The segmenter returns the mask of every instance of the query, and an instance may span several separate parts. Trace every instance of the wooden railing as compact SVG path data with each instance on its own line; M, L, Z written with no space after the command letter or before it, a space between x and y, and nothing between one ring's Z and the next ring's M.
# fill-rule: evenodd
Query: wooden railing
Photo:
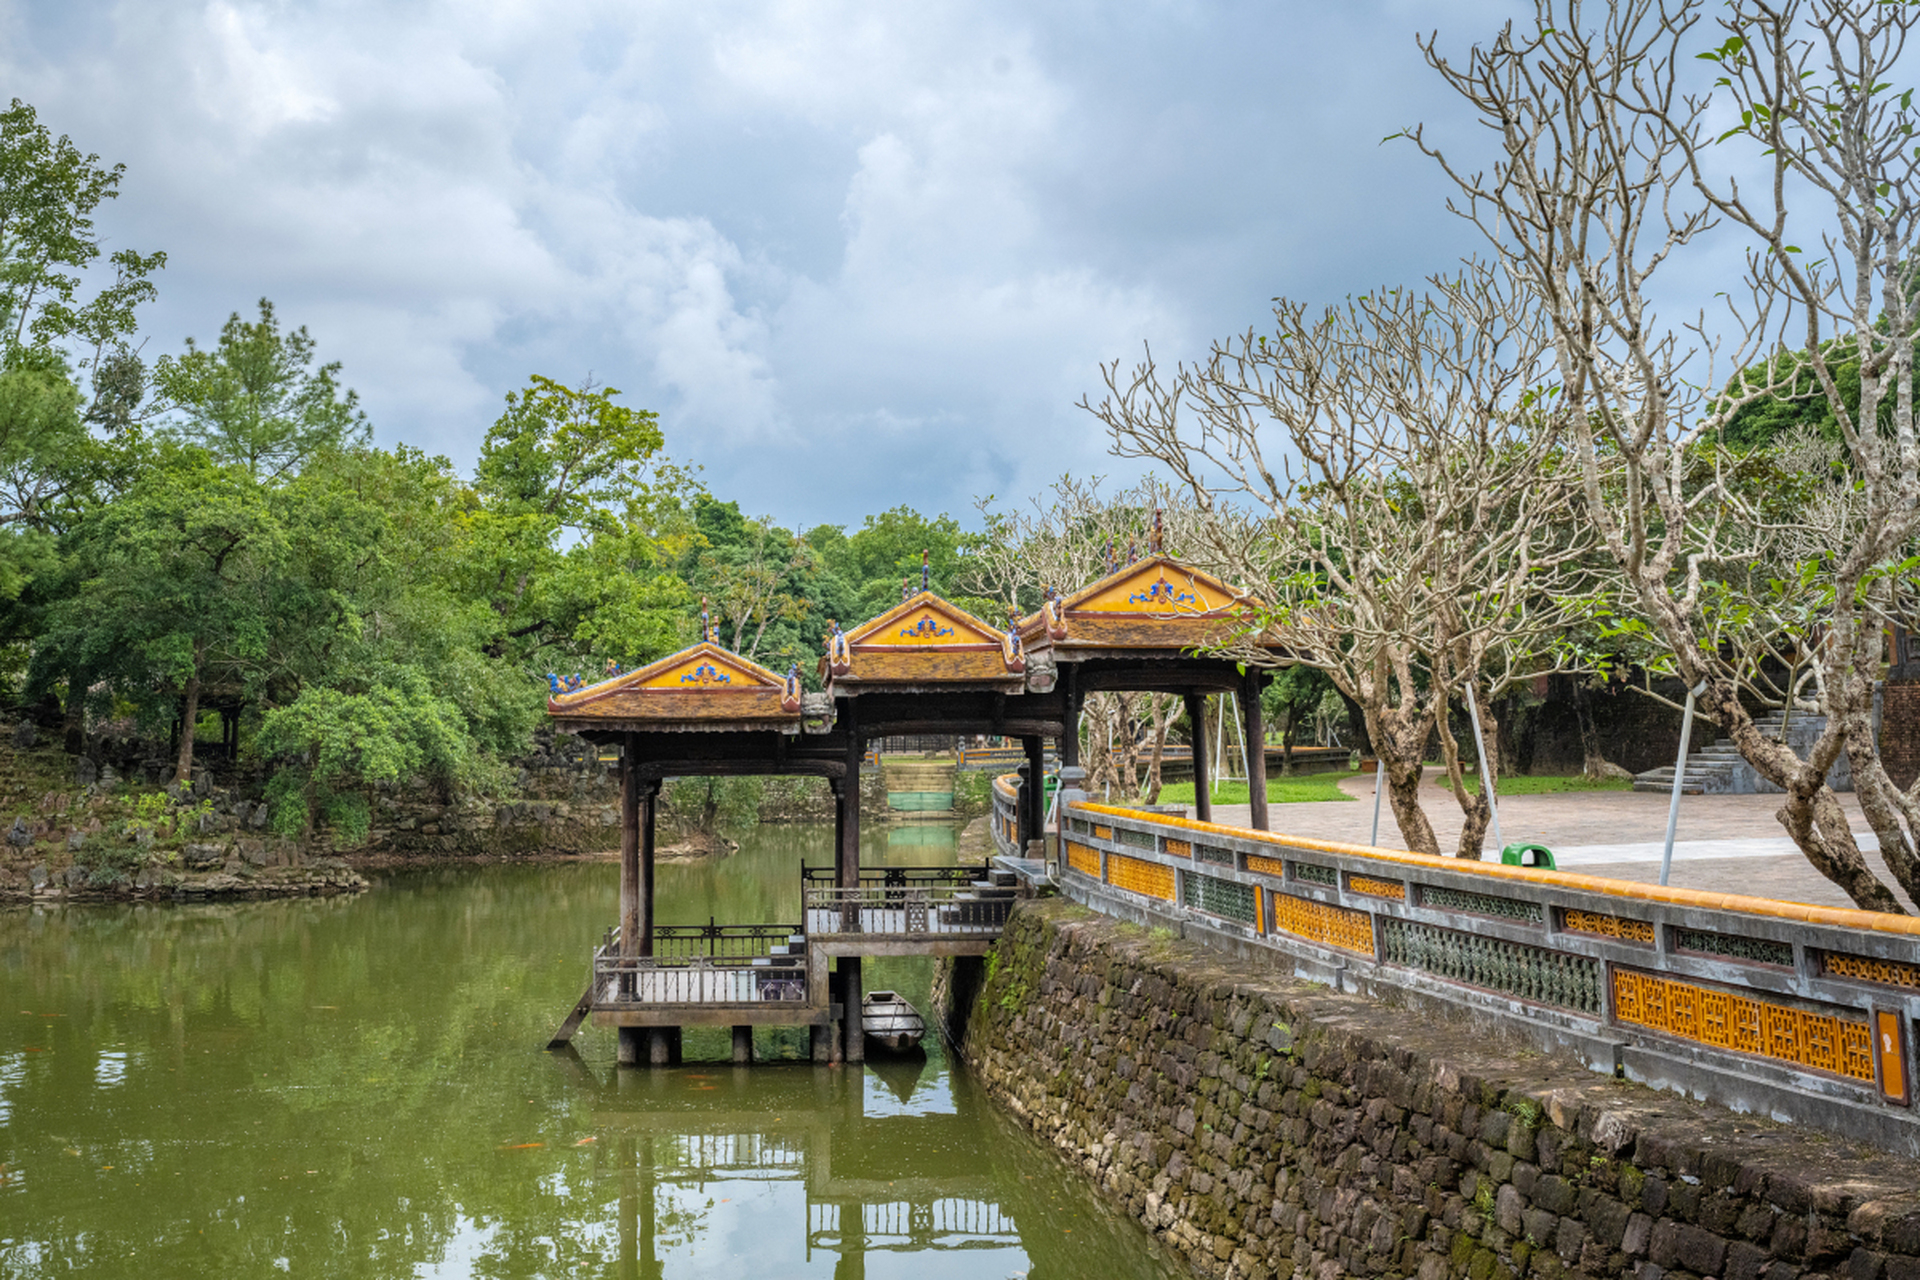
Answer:
M1920 1121L1912 1106L1912 1042L1920 1008L1920 920L1303 839L1079 801L1061 814L1059 881L1064 892L1110 913L1197 926L1197 935L1272 954L1299 974L1375 994L1422 992L1534 1027L1541 1040L1582 1051L1596 1067L1710 1096L1816 1120L1863 1108L1912 1130L1908 1144L1920 1152Z

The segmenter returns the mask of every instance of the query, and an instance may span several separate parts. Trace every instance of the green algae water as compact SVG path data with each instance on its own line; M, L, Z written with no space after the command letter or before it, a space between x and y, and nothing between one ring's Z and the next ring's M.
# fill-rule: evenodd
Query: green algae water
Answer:
M1086 1277L1116 1280L1185 1274L1136 1227L1105 1210L1079 1175L995 1109L931 1040L925 1056L836 1069L804 1064L805 1032L756 1033L763 1066L733 1068L724 1031L688 1034L683 1068L616 1071L610 1030L583 1030L576 1055L541 1048L583 987L589 950L616 913L617 867L590 863L462 868L392 876L357 898L186 906L86 906L0 910L0 1277L321 1277ZM739 854L707 864L660 867L661 923L797 920L799 863L829 861L831 831L765 827L746 834ZM953 860L953 830L945 826L872 832L868 860L906 864ZM895 986L925 1010L931 961L868 961L867 987Z

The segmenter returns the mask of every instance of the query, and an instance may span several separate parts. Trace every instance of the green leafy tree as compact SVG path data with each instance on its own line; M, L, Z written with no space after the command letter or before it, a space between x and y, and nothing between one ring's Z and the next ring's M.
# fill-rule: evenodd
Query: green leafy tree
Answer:
M427 675L415 667L390 667L383 679L359 694L319 685L305 689L292 704L266 713L255 744L262 753L296 761L277 772L268 789L274 826L284 834L311 835L316 818L324 814L348 842L356 843L366 836L370 811L364 789L377 784L402 782L419 773L446 787L472 775L475 765L472 740L457 706L434 693Z
M369 432L366 417L357 407L357 393L340 387L338 361L313 367L315 343L304 327L284 333L270 301L262 297L257 321L247 322L236 312L229 317L214 348L202 348L189 336L183 356L162 356L153 370L153 382L176 417L172 430L181 440L204 447L219 463L241 465L255 481L271 481L292 473L317 451L363 441Z
M667 460L656 414L614 403L620 392L587 384L575 389L536 374L527 388L507 395L506 409L486 435L476 471L465 570L472 593L487 600L496 617L496 632L487 649L491 657L517 656L529 667L584 658L633 662L653 657L665 638L689 633L689 596L666 579L696 541L686 504L702 491L693 473Z
M77 549L88 574L73 597L60 604L43 639L47 658L61 669L101 673L153 723L178 716L180 736L175 779L189 778L193 759L193 728L210 672L253 668L266 656L274 622L262 584L274 580L284 566L286 533L265 492L241 467L219 465L203 450L170 446L158 452L146 473L125 493L86 523Z

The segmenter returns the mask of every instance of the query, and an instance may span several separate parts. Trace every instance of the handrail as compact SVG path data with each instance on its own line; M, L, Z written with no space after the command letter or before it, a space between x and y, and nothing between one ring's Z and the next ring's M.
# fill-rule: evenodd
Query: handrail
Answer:
M1290 836L1078 799L1062 808L1057 883L1066 894L1112 914L1190 926L1275 958L1300 975L1399 1000L1414 992L1471 1007L1562 1048L1575 1048L1603 1071L1623 1066L1636 1078L1816 1124L1832 1118L1831 1105L1877 1107L1905 1147L1920 1152L1920 1111L1914 1110L1915 1027L1920 1025L1920 919L1670 887Z
M926 884L971 884L989 875L989 867L984 864L973 866L963 864L950 866L861 867L859 885L893 888ZM836 868L802 865L801 874L803 890L815 885L832 886L837 884Z
M1128 818L1274 845L1549 886L1661 904L1740 912L1800 922L1920 937L1920 918L1846 908L1833 908L1751 896L1655 885L1453 857L1437 856L1256 830L1169 816L1088 801L1073 802L1071 811Z

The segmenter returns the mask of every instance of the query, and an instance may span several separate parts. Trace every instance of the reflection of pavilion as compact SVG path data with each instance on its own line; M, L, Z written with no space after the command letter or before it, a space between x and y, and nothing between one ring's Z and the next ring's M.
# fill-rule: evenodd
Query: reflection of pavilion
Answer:
M595 1114L596 1125L611 1137L621 1183L618 1226L622 1277L662 1277L657 1248L661 1191L672 1188L705 1190L718 1180L804 1184L805 1222L768 1222L769 1232L804 1228L807 1257L819 1250L837 1254L835 1276L862 1277L867 1253L1020 1248L1018 1225L997 1194L990 1126L975 1114L971 1091L956 1091L954 1113L868 1115L862 1072L720 1070L711 1075L697 1102L680 1074L621 1075L619 1087L605 1092Z

